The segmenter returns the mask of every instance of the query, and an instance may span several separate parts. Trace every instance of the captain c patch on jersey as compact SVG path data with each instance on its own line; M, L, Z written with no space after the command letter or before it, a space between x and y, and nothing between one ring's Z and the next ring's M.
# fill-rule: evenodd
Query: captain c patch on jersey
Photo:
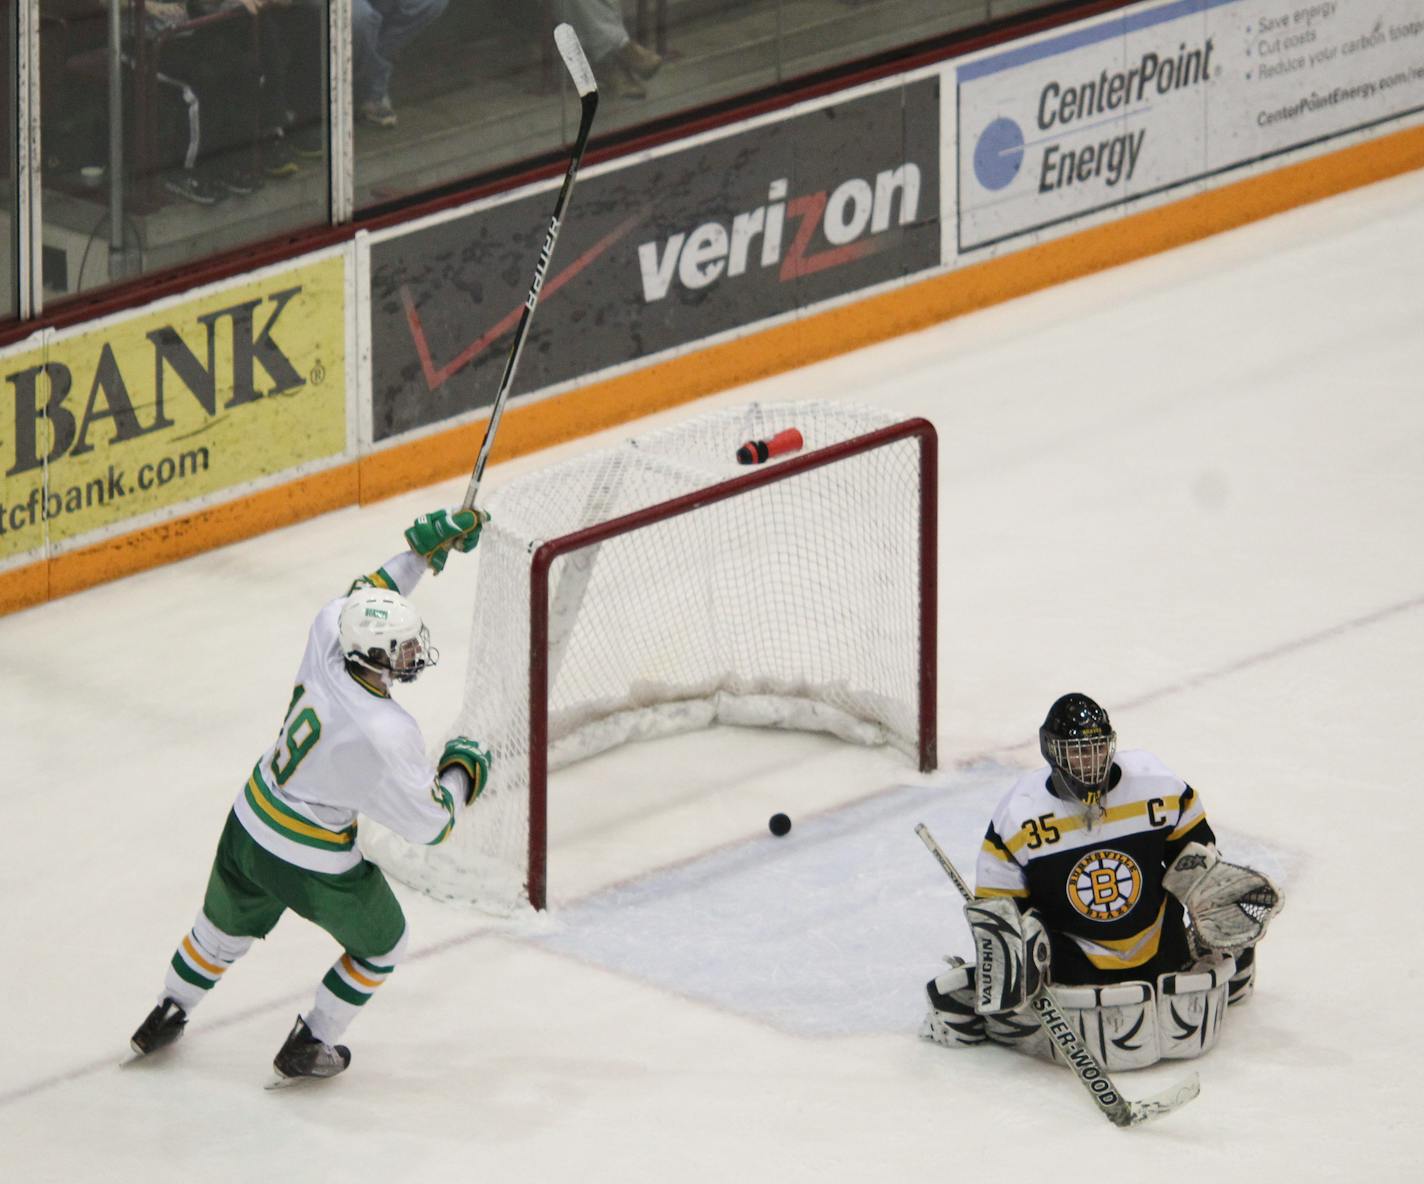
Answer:
M1125 853L1105 848L1090 851L1077 861L1067 876L1066 890L1069 901L1079 914L1091 920L1103 922L1114 921L1129 912L1139 899L1143 884L1142 872L1137 863Z

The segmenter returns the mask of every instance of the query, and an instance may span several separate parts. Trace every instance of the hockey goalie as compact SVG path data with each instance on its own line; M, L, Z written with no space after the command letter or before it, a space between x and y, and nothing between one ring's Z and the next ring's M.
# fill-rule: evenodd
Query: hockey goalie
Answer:
M1198 1057L1218 1043L1228 1006L1245 1001L1254 987L1257 945L1282 904L1281 893L1263 874L1221 859L1197 792L1148 751L1116 751L1116 736L1106 711L1086 695L1073 693L1054 702L1040 730L1040 746L1047 765L1020 777L995 809L978 857L975 898L964 906L975 950L975 963L949 957L949 968L926 985L930 1007L920 1035L950 1048L994 1041L1046 1059L1055 1056L1050 1041L1028 1006L1045 982L1075 1030L1108 1071L1143 1068L1161 1059Z

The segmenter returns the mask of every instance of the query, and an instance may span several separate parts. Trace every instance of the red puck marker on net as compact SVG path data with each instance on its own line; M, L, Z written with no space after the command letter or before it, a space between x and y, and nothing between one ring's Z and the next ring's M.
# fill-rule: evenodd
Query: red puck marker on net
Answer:
M765 463L770 458L798 451L804 446L804 439L797 428L788 428L776 434L768 440L758 440L748 441L738 448L736 455L737 461L744 465Z

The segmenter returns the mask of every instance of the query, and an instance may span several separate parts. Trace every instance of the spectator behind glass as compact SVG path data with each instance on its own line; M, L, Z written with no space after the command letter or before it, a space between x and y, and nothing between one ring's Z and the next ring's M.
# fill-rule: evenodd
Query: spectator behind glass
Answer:
M659 55L631 38L625 27L620 0L557 0L557 12L575 28L587 56L598 74L601 88L612 97L638 99L647 97L642 82L657 73L664 61Z
M353 50L353 96L357 116L361 121L384 128L394 128L398 121L388 94L395 60L407 43L444 13L449 0L352 0Z
M165 190L197 204L213 205L231 195L250 195L263 183L255 168L260 71L254 48L252 20L256 1L223 0L213 3L195 0L190 4L151 0L145 6L145 36L156 43L160 100L159 153ZM229 19L209 19L226 13Z
M326 157L326 40L327 12L323 3L310 0L252 0L260 9L258 36L262 78L261 114L262 168L268 177L287 178L301 170L297 157L319 162Z

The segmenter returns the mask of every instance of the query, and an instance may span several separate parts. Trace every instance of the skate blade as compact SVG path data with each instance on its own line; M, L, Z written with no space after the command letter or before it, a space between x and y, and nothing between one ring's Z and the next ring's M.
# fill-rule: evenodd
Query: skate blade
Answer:
M264 1089L268 1092L287 1089L307 1081L316 1080L315 1078L298 1076L299 1077L287 1077L280 1074L274 1073L271 1079L265 1084Z
M169 1050L173 1045L166 1045L147 1053L141 1051L135 1048L130 1043L129 1052L118 1061L118 1067L123 1068L131 1067L142 1062L151 1062L157 1059L163 1059L159 1056Z
M272 1078L264 1087L267 1092L287 1089L307 1083L320 1083L338 1075L334 1074L328 1076L310 1075L303 1075L287 1077L275 1072Z

